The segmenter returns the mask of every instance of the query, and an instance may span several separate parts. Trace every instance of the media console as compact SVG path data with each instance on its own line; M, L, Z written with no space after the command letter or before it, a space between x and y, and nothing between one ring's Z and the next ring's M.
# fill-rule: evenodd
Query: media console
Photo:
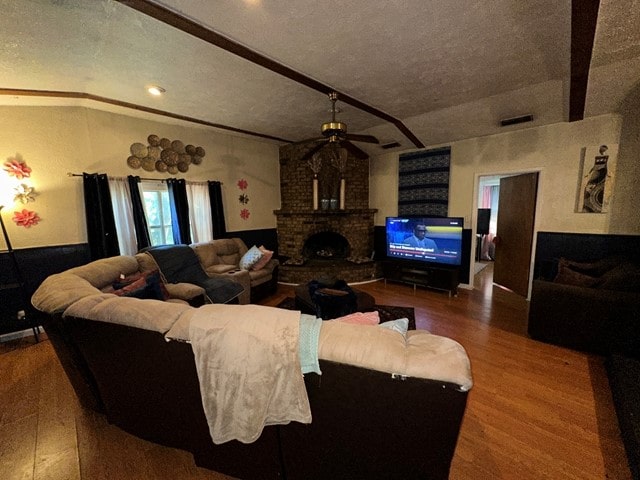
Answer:
M420 286L447 291L451 297L457 295L457 290L459 282L459 272L458 268L444 267L438 267L421 264L413 264L389 260L382 261L385 282L388 280L411 284L414 288L414 293L417 286Z

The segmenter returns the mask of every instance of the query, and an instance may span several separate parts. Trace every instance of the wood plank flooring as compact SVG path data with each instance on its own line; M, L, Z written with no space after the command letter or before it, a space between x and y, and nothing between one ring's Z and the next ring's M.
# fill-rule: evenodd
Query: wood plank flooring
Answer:
M473 291L461 289L458 296L450 298L444 293L419 288L414 295L413 287L380 281L356 287L374 295L379 304L410 306L415 307L417 327L455 339L465 347L471 359L474 380L451 472L451 479L577 479L631 479L619 432L602 358L534 341L526 336L527 301L491 284L492 269L490 265L477 275ZM132 436L108 424L102 416L83 409L79 404L50 344L45 335L37 345L31 337L0 344L0 479L53 480L230 479L221 474L196 467L188 452L159 446ZM287 296L293 296L293 287L280 285L277 294L262 303L275 306Z

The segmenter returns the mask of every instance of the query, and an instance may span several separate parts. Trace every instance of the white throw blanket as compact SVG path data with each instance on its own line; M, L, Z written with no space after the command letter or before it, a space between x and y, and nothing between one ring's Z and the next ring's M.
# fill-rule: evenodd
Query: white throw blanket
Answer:
M286 424L292 421L311 423L311 413L298 355L298 343L300 312L256 305L230 305L214 304L200 307L192 318L190 328L190 339L194 353L204 408L213 442L218 444L233 440L249 443L257 440L265 425Z

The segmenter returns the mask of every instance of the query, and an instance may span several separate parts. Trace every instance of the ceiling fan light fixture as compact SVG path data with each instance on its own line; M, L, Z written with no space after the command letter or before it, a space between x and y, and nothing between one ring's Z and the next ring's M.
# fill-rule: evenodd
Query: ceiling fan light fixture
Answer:
M321 132L323 136L328 137L334 137L332 136L342 137L346 135L347 125L344 123L336 121L331 122L323 123L321 127Z
M167 91L162 87L156 85L152 85L148 87L147 86L147 90L151 95L156 96L160 96Z

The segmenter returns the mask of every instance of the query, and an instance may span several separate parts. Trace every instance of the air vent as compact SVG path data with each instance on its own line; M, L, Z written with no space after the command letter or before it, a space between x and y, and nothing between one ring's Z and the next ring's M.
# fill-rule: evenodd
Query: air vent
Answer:
M388 149L395 148L401 146L401 145L399 142L395 141L390 141L392 142L385 143L380 146L383 149Z
M501 120L500 123L502 127L513 125L530 122L533 121L533 115L531 114L527 114L529 115L525 115Z

